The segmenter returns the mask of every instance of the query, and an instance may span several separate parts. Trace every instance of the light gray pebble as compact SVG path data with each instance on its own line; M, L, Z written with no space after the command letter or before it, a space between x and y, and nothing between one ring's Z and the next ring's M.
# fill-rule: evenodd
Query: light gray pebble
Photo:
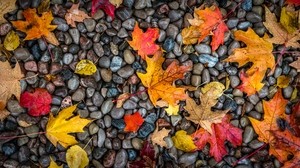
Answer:
M104 99L100 93L99 92L95 92L93 96L92 97L92 101L95 106L100 107L102 104L104 100Z
M95 28L96 24L96 21L93 19L91 18L87 18L83 20L83 22L88 32L92 32Z
M73 76L72 78L68 80L67 85L70 90L76 90L79 86L79 80L77 76Z
M290 86L288 86L285 88L283 88L283 96L286 100L287 99L291 98L293 91L294 90L292 86L288 85Z
M14 50L14 55L17 60L21 60L23 61L27 60L30 56L30 53L27 48L18 48Z
M170 19L168 18L163 18L158 21L158 25L160 29L166 30L170 22Z
M229 76L230 82L231 87L234 88L238 86L240 84L240 80L238 76Z
M128 30L133 30L134 29L135 21L136 23L135 19L131 18L126 20L122 23L122 27L123 27Z
M200 54L210 54L211 52L211 47L209 45L205 44L198 44L195 46L195 50Z
M104 115L111 111L112 108L114 104L113 105L112 99L109 99L105 100L101 106L101 110Z
M134 74L134 69L129 65L127 65L123 67L117 71L117 74L123 78L127 79L129 77Z
M260 98L256 95L258 94L252 94L254 95L248 96L249 101L254 105L256 105L260 100Z
M118 108L114 107L114 109L113 107L110 113L110 115L111 115L113 119L120 119L124 116L125 112L126 111L122 108Z
M125 101L123 105L123 108L126 110L132 110L137 108L137 103L134 101L130 99L129 99Z
M114 167L115 168L122 168L126 166L128 159L128 155L125 149L121 149L121 151L120 149L116 155L116 158L114 164L113 168Z
M74 43L77 44L79 44L80 34L78 30L79 29L73 28L68 30L70 31L69 32L72 38Z
M254 136L254 128L253 130L252 126L248 126L244 129L246 130L243 132L243 142L245 143L249 143L251 140L252 142L252 140Z
M106 138L106 134L104 130L101 128L100 128L98 132L98 136L97 145L98 147L102 147Z
M204 69L202 72L202 77L201 77L203 85L205 82L205 84L210 82L210 75L208 69Z
M65 53L63 57L63 63L67 65L71 64L74 58L72 54L70 53Z
M184 153L184 154L180 156L178 161L181 166L186 167L187 167L195 163L196 160L198 155L198 152L195 152L191 153Z

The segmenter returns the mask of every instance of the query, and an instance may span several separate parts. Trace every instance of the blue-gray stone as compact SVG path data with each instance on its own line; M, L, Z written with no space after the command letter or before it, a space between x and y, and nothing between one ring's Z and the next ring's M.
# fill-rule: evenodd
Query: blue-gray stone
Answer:
M149 124L151 123L144 122L143 124L138 131L138 136L139 138L143 138L147 137L150 133L154 131L155 127L154 124Z
M112 127L113 126L119 129L119 130L123 130L125 127L125 123L123 119L113 119L111 125L112 123Z
M154 124L157 119L157 117L155 113L153 113L149 114L145 119L145 123L146 122Z
M165 41L163 45L163 49L167 52L168 52L172 51L175 45L175 42L173 38L169 37L165 40Z
M216 57L210 56L212 55L204 54L200 54L199 57L199 61L204 64L207 64L209 68L210 67L216 66L214 65L218 62L218 58Z
M245 1L241 4L241 8L245 10L246 11L251 11L252 7L252 0L243 0Z
M30 50L35 60L38 61L40 60L42 56L42 52L41 49L40 49L38 44L33 45L30 49Z
M131 149L129 149L128 151L127 149L128 156L128 160L131 161L135 160L137 156L137 152L135 150Z
M114 56L112 59L110 66L111 71L115 72L120 69L123 61L122 58L118 56Z
M142 69L142 65L140 63L136 62L135 61L132 65L132 67L134 70L138 70Z
M110 98L110 97L114 97L118 95L119 93L119 92L116 88L110 87L112 88L108 88L107 95L106 96Z
M226 99L224 103L223 104L223 109L225 110L229 110L230 108L231 111L235 111L236 110L238 106L236 102L234 100L230 99Z
M253 26L252 25L249 21L242 21L244 22L240 22L237 27L239 30L245 30L245 32L248 28L249 27Z

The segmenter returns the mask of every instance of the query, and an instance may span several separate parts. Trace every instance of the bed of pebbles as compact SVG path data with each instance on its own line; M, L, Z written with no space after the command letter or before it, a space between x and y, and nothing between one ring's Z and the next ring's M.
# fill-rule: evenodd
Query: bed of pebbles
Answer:
M257 140L257 136L247 116L259 119L263 116L262 99L269 99L276 91L276 78L283 74L288 75L295 79L298 71L288 66L295 58L287 56L280 62L273 74L264 79L265 86L259 93L248 97L236 88L240 83L239 74L240 69L234 64L221 62L231 54L234 48L243 47L240 42L233 40L232 32L226 33L224 45L220 46L215 53L210 50L210 36L199 44L186 46L182 44L181 32L183 28L189 26L188 19L192 18L194 8L203 4L204 0L124 0L122 6L115 11L116 18L113 20L100 9L91 19L85 19L83 23L77 23L77 27L73 28L68 25L64 18L67 9L71 7L72 3L65 0L51 0L51 9L55 18L53 24L59 25L54 32L60 43L57 47L50 45L53 56L53 61L47 49L47 45L42 39L31 41L26 41L23 48L16 49L11 60L17 59L20 63L26 77L31 77L21 81L22 92L36 87L45 88L53 95L51 112L55 113L59 111L63 99L69 95L73 103L79 103L77 112L81 117L96 119L89 126L85 128L85 132L74 134L82 147L87 145L85 149L90 160L89 167L125 167L128 162L137 159L139 151L142 147L143 141L149 138L150 133L156 128L155 121L164 119L168 124L172 134L181 129L191 133L196 129L195 125L183 117L183 113L177 116L168 116L163 109L154 108L145 91L125 101L122 108L116 108L113 101L120 94L126 92L134 93L145 89L136 75L136 71L144 71L146 65L127 43L136 22L141 28L158 27L160 31L158 42L165 51L166 63L176 60L182 63L189 61L193 61L193 70L186 75L185 80L178 80L175 84L197 86L212 81L219 81L224 83L227 75L230 80L230 87L220 99L215 109L229 109L233 117L231 122L244 130L242 147L233 148L228 142L227 147L229 154L218 164L209 154L209 145L204 150L191 153L185 153L175 148L170 136L166 138L168 148L155 147L157 158L157 167L217 167L228 168L240 158L251 153L264 144ZM0 141L0 167L11 168L47 167L50 162L50 156L54 156L58 162L65 163L65 150L61 147L55 148L44 135L28 135L28 137ZM284 0L244 0L227 19L226 23L230 30L245 30L249 27L253 28L257 34L262 35L267 31L263 25L265 5L278 15L283 4ZM7 108L12 114L0 124L0 135L17 135L28 134L44 131L49 116L33 117L27 115L26 110L20 106L17 100L12 99L8 103ZM280 163L273 157L268 155L268 148L264 148L252 156L239 162L237 168L267 168L280 167ZM137 133L124 133L124 114L140 111L145 121ZM82 59L90 59L97 65L97 71L94 75L86 77L74 74L75 65ZM6 15L8 20L16 20L23 19L22 10L31 7L37 7L41 0L17 0L18 9ZM208 0L204 2L210 4L214 3L218 5L224 15L236 7L240 0ZM10 23L0 24L0 35L4 36L13 28ZM81 9L91 13L91 0L81 0ZM292 84L282 91L285 98L290 98L293 90ZM43 77L48 74L57 75L55 79L48 81ZM193 96L199 96L196 90ZM287 113L291 111L288 106ZM20 33L24 38L25 34Z

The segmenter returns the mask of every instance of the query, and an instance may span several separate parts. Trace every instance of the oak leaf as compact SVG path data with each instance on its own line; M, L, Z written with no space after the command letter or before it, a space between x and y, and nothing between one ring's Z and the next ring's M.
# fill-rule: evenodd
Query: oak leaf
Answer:
M277 21L275 14L271 13L269 9L266 6L265 9L265 15L266 21L262 23L264 24L264 25L273 36L272 38L266 39L270 42L276 44L282 44L286 46L287 47L299 48L300 46L298 40L300 40L300 35L299 30L293 31L295 32L290 33L279 23Z
M94 74L97 70L97 68L93 62L89 60L85 59L82 60L76 64L75 73L83 75L90 75Z
M182 33L183 41L184 44L193 44L197 42L196 40L198 37L198 43L204 40L205 36L212 35L212 43L211 41L212 50L215 51L224 41L224 35L227 30L228 32L228 28L226 24L224 23L222 15L220 9L216 6L210 6L212 7L206 8L203 10L199 9L195 9L194 12L194 19L190 19L189 22L191 25L190 27L183 29Z
M115 15L114 13L116 8L113 4L111 4L109 0L92 0L92 15L94 15L98 9L103 9L105 13L113 19L114 19Z
M231 142L234 147L238 146L242 144L242 130L238 128L233 126L230 122L230 118L227 114L222 120L222 122L217 124L212 124L212 134L211 134L205 130L206 129L201 128L194 133L192 135L194 142L197 147L198 150L202 150L208 142L210 145L210 155L214 157L214 159L218 162L222 160L223 156L227 154L227 151L225 146L225 142L226 140L230 142Z
M89 18L90 18L85 12L78 9L79 7L79 3L77 4L73 4L70 9L66 10L68 11L66 15L65 14L65 18L67 22L67 23L73 27L76 27L75 21L78 22L83 22L84 19Z
M187 132L183 130L180 130L175 133L175 136L172 137L172 142L173 140L174 145L176 148L181 150L185 152L190 152L195 151L197 147L195 145L193 141L192 136L187 134Z
M124 131L129 132L135 132L139 129L142 124L143 124L144 120L139 112L135 112L134 114L127 114L124 116L124 120L126 127L125 125Z
M59 43L57 39L52 31L58 26L54 25L51 25L52 20L54 19L51 12L52 11L44 12L41 16L37 15L35 7L34 9L29 8L23 11L23 15L26 20L27 21L13 21L11 22L16 29L26 33L27 35L25 39L23 40L30 40L37 39L43 37L50 43L54 45L59 45Z
M143 85L147 87L148 94L152 103L156 106L158 101L161 100L166 102L170 105L176 106L179 100L183 100L187 98L187 96L185 92L185 88L181 88L173 86L173 82L178 79L182 79L185 73L191 69L192 65L187 65L179 66L177 62L172 62L165 71L162 67L162 63L166 60L162 57L162 52L158 50L152 58L146 56L147 68L145 74L138 72L137 74L143 84Z
M0 0L0 24L5 23L6 21L5 17L4 19L4 14L5 14L12 11L16 9L16 4L15 6L16 0Z
M47 125L46 126L46 136L51 142L54 146L58 146L58 143L62 145L65 149L66 148L77 143L77 141L75 137L71 135L68 135L71 133L84 132L83 128L88 124L94 120L84 119L79 117L81 116L77 115L73 116L75 115L73 113L77 106L78 105L73 105L60 111L56 117L55 118L51 112L49 118Z
M48 114L50 111L52 101L52 97L51 96L46 89L40 88L36 88L33 93L26 91L25 92L21 94L20 103L21 106L27 108L28 108L28 114L32 116L39 116Z
M203 90L206 92L202 93L200 91L199 101L200 99L200 105L197 105L195 101L194 100L190 98L186 99L186 103L185 110L187 110L190 115L185 117L187 119L197 124L198 124L207 131L212 134L212 130L211 125L214 123L221 123L223 118L229 110L222 111L218 110L214 111L213 112L211 108L218 102L217 98L222 95L220 95L217 90L216 87L211 87L209 90L205 89ZM225 88L224 84L222 88ZM222 94L222 92L224 90L220 90Z
M86 151L79 146L78 145L74 145L69 148L66 153L66 159L67 163L70 168L85 168L89 163L89 159L87 155Z
M129 44L133 49L138 51L138 55L143 59L145 60L147 56L148 55L152 55L156 53L159 49L160 48L155 42L159 35L159 29L157 28L148 28L146 32L144 33L142 29L139 28L138 23L136 23L134 29L132 33L132 41L128 41Z
M285 110L286 104L287 106L288 101L283 98L281 89L279 89L272 99L268 101L263 100L263 102L264 116L262 121L257 120L251 117L249 117L250 120L255 131L258 135L258 140L269 144L270 145L269 154L273 154L275 156L282 162L287 158L288 153L284 151L280 150L277 149L274 145L274 141L275 137L272 135L271 131L275 131L280 129L276 123L278 119L283 118L284 118Z
M171 130L168 130L164 128L158 131L158 125L155 130L151 136L151 140L153 144L156 144L162 147L167 147L167 143L164 140L164 138L168 136L168 135Z
M0 113L7 114L7 111L5 110L6 104L9 98L13 95L15 95L18 100L20 100L21 90L21 88L19 80L24 77L21 71L20 66L18 63L16 63L15 68L12 69L8 61L4 62L0 61L0 77L1 75L0 82ZM6 116L8 115L3 115Z
M266 39L267 37L260 38L250 27L246 32L239 30L234 32L235 41L236 40L244 42L247 46L248 47L242 48L238 48L234 49L233 54L232 54L226 59L223 61L232 62L237 62L239 63L239 67L243 66L249 62L253 63L253 65L246 72L249 78L250 76L255 79L255 82L254 87L256 91L258 91L262 88L264 84L260 82L263 80L263 79L268 68L272 69L275 65L275 61L274 57L272 53L273 47L272 43L268 42Z

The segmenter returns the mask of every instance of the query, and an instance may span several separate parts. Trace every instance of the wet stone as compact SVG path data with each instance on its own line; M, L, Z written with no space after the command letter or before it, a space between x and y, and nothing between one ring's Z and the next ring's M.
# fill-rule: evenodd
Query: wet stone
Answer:
M137 156L137 152L135 150L129 149L128 151L127 149L128 155L128 160L131 161L135 160Z
M25 111L25 109L20 106L18 101L16 100L8 100L7 106L7 110L12 114L10 115L17 116L21 113L24 113Z
M81 47L83 50L87 50L91 48L92 46L93 45L91 40L83 36L81 37L80 38L79 42Z
M293 91L294 90L292 86L289 86L283 89L283 96L285 99L289 99L292 95Z
M235 18L229 18L226 24L227 24L228 28L231 29L236 27L239 21L239 19L234 17Z
M174 22L180 19L181 17L182 19L183 13L184 12L177 10L171 10L168 14L168 18L170 18L170 22Z
M82 88L78 89L74 92L72 96L72 100L77 102L82 101L85 97L85 93L84 89L80 89Z
M24 61L28 59L30 57L30 53L29 53L28 49L24 48L16 48L18 49L14 50L14 55L16 58L16 59Z
M207 64L208 67L212 67L216 65L215 64L218 62L218 58L216 57L210 56L212 55L204 54L200 54L199 57L199 61L204 64Z
M20 163L22 163L28 161L30 156L30 151L28 147L26 146L21 146L18 153L18 159Z
M125 110L129 110L132 109L132 110L137 108L137 103L134 101L130 99L129 99L125 101L123 105L123 107Z
M101 127L98 132L98 136L97 145L98 147L102 147L106 138L106 136L105 132Z
M99 92L95 92L93 96L92 97L92 101L95 106L100 107L102 104L104 100L104 99L100 93ZM105 108L104 110L106 110Z
M66 24L66 20L61 18L55 17L52 22L53 24L57 25L57 28L56 29L64 32L68 30L69 28L70 27Z
M132 16L133 12L132 9L124 7L125 8L120 8L117 10L116 11L116 16L122 20L123 21L127 20L128 19Z
M240 22L237 27L239 30L244 30L245 31L250 27L253 25L248 21L242 21L244 22Z
M234 100L230 99L226 99L224 103L223 104L223 109L225 110L229 110L230 108L231 111L235 111L236 110L238 106L236 102Z
M163 18L159 20L158 24L159 28L164 30L167 29L168 26L170 22L170 19L168 18Z
M11 143L5 143L4 145L3 143L2 150L2 151L5 156L9 156L15 153L17 148L16 148L15 144Z
M124 116L125 112L126 111L122 108L115 108L115 107L111 110L110 114L113 119L120 119Z
M4 35L8 34L8 32L12 29L12 25L11 24L7 22L8 23L4 23L0 25L0 35L2 36L6 36Z
M179 32L179 31L178 27L173 24L170 24L167 29L166 32L166 36L170 37L174 39L175 39L177 35Z
M134 74L134 70L130 65L126 65L128 66L125 66L118 70L117 73L119 76L126 79L127 78Z
M144 121L149 123L154 124L157 119L157 117L155 113L152 113L150 114L146 117Z
M94 29L96 25L96 21L95 20L91 18L86 18L88 19L84 19L83 22L88 32L92 32Z
M104 115L111 111L112 108L114 104L113 103L111 99L108 99L104 101L101 106L101 110Z
M14 168L18 167L19 163L16 161L12 159L8 159L4 162L3 167L6 168Z
M72 54L70 53L66 53L65 55L64 53L63 59L63 63L67 65L71 64L74 58Z
M250 11L252 8L252 0L247 0L243 1L243 2L241 6L241 8L245 10L246 11Z
M115 161L116 156L116 152L113 150L109 150L108 152L104 157L103 162L103 166L108 167L112 167Z
M122 23L122 27L123 27L128 30L133 30L134 28L135 23L135 19L131 18L126 20Z
M255 94L253 95L252 95L248 97L250 102L254 105L255 105L260 101L259 97Z
M231 87L234 88L238 86L240 84L240 80L238 76L229 76L230 82Z
M72 28L74 29L69 29L69 32L72 38L74 43L77 44L79 44L80 34L78 30L79 29Z
M195 163L196 160L198 155L198 152L194 152L192 153L186 153L180 156L179 161L178 161L181 166L186 167L192 165L194 163Z
M78 77L72 77L72 78L68 80L67 85L70 90L76 90L79 86L79 81Z
M144 122L143 124L138 131L138 137L142 138L146 138L150 133L154 131L155 127L154 124L149 124L151 123Z
M201 75L202 80L201 78L202 82L203 83L209 83L210 81L210 75L208 69L204 69L202 72L202 77Z

